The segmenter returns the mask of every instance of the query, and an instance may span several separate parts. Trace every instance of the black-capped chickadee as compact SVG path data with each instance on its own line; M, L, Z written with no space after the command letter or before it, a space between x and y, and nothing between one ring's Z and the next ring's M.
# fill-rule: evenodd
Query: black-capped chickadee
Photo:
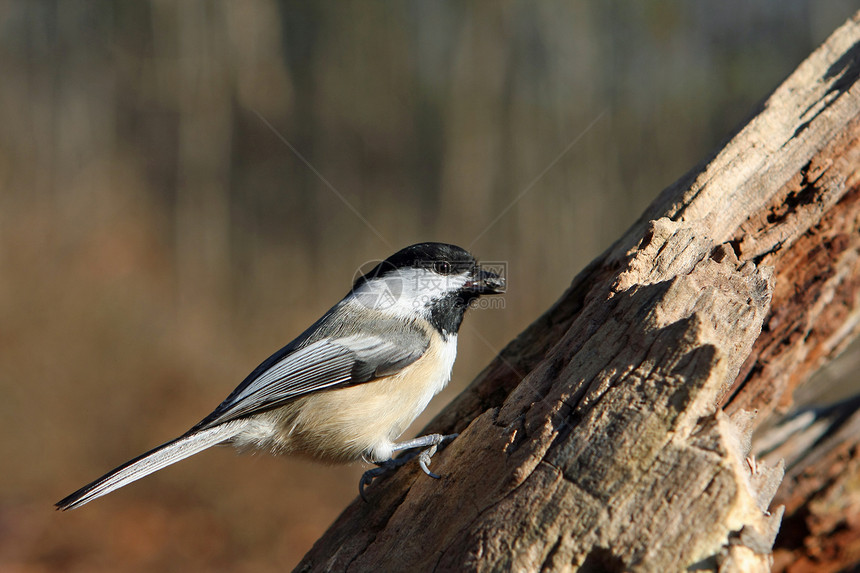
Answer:
M439 443L453 436L430 435L397 444L396 440L449 381L456 354L457 333L469 303L481 295L503 293L505 281L496 274L480 268L472 255L460 247L441 243L421 243L402 249L357 279L349 293L306 331L257 367L213 412L181 436L131 460L58 502L57 509L73 509L214 445L229 443L241 449L256 448L287 454L296 454L331 463L345 463L365 459L381 466L362 477L360 490L385 468L399 465L401 458L391 459L396 451L425 447L418 458L423 470L433 477L426 465Z

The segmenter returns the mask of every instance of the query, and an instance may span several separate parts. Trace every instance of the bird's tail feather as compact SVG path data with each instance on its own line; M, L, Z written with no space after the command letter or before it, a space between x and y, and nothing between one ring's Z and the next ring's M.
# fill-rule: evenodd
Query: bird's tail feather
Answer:
M56 503L57 509L63 510L74 509L143 477L219 443L236 436L244 425L244 420L234 420L210 428L185 435L155 448L127 462Z

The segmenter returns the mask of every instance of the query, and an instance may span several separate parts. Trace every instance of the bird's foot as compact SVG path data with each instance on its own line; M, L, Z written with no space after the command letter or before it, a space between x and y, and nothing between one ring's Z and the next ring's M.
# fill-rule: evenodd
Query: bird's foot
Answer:
M421 468L429 477L439 480L440 476L430 471L429 466L432 457L438 449L439 445L457 438L458 434L443 435L439 434L431 434L393 445L392 452L420 448L424 449L406 454L378 463L376 468L366 471L362 476L359 483L359 492L362 499L366 502L365 488L371 484L373 480L404 465L416 457Z

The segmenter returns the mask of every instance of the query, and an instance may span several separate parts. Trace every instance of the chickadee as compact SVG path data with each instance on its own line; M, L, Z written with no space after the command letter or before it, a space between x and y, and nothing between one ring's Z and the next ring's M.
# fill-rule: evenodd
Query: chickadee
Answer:
M449 381L456 354L457 333L470 302L481 295L503 293L505 281L496 274L480 268L472 255L458 246L440 243L420 243L400 250L357 279L349 293L297 338L259 365L213 412L181 436L131 460L56 503L58 510L74 509L156 471L217 444L231 444L241 449L266 449L275 453L296 454L331 463L345 463L365 459L381 466L363 475L360 491L386 468L399 466L403 458L393 459L395 451L425 447L418 457L423 470L434 477L426 466L439 443L454 437L432 434L397 444L396 440Z

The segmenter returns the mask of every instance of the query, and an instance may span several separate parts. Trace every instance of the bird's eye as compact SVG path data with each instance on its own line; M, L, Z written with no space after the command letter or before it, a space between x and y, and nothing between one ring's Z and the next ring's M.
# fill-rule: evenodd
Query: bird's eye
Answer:
M442 274L449 274L453 271L450 263L446 261L439 261L434 264L434 269L437 273Z

